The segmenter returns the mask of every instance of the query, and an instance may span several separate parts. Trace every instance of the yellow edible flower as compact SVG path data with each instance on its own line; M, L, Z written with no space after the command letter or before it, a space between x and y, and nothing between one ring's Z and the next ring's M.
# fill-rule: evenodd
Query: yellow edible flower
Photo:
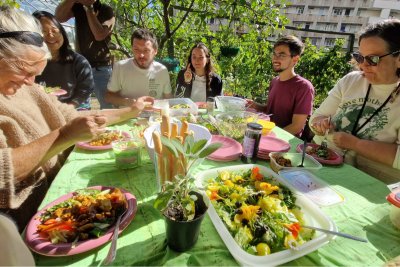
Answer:
M234 218L235 222L239 223L240 222L244 219L245 219L248 221L250 221L256 218L258 215L257 213L260 208L260 206L250 205L244 205L240 208L241 214L236 214Z
M226 186L231 188L234 187L234 183L230 180L225 180L224 183Z
M266 182L261 182L259 185L259 190L262 190L268 195L275 191L279 190L279 187Z
M220 176L221 180L226 181L224 180L229 180L230 178L230 173L227 171L222 171L221 173L220 171Z

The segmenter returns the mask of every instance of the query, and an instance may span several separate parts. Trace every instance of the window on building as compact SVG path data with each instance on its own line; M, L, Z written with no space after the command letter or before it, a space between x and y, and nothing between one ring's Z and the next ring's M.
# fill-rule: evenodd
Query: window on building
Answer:
M297 14L303 14L304 12L304 6L298 6L296 9Z
M305 28L306 29L310 29L311 23L306 22L305 25L304 29Z
M346 32L346 24L341 24L340 29L341 32Z
M336 29L336 24L332 23L328 23L325 25L325 29L323 30L330 31L335 31Z
M345 10L345 15L348 16L350 15L351 9L349 9L349 8Z
M312 45L318 46L319 44L319 39L321 38L310 38L310 41Z
M335 40L337 39L333 38L326 38L325 41L325 46L333 46L335 44Z
M334 8L333 11L333 15L342 15L343 9L339 8Z
M298 21L294 21L293 24L293 26L299 28L303 28L303 24L305 23Z

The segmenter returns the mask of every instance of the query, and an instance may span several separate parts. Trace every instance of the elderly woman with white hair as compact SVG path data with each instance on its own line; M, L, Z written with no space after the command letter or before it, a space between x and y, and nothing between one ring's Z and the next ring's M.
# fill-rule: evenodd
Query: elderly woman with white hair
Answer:
M143 110L145 101L154 102L152 97L143 97L139 99L131 106L124 109L79 113L72 106L59 102L56 97L47 95L41 87L34 83L35 76L40 74L45 67L50 54L43 40L41 28L37 21L31 16L21 11L4 6L0 6L0 172L0 211L9 215L17 222L20 232L25 227L28 221L36 211L46 192L50 183L62 165L65 159L64 150L72 146L78 141L91 139L98 133L104 130L106 125L122 121L136 116Z

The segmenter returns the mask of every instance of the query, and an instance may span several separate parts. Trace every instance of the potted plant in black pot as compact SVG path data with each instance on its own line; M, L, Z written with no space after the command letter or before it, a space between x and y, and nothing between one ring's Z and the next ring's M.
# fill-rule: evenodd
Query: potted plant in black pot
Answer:
M192 136L187 136L183 144L177 140L161 137L162 144L177 158L182 159L182 165L184 168L184 174L179 174L175 176L173 181L167 181L163 186L154 203L154 207L161 211L165 218L166 232L167 242L170 248L179 251L185 251L191 248L197 241L200 230L201 223L208 208L207 197L198 190L194 184L194 179L191 174L191 169L200 163L206 157L218 149L223 144L215 143L207 146L207 140L200 140L196 142Z

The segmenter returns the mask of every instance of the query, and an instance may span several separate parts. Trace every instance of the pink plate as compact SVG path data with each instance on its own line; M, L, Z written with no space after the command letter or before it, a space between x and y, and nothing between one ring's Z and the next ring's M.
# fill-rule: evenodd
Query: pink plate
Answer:
M78 142L76 145L77 147L88 150L107 150L112 148L112 146L111 144L102 146L92 146L88 143L90 142ZM129 133L123 131L123 132L120 133L125 137L129 138L130 137Z
M328 148L329 158L330 159L327 159L321 158L314 154L308 154L311 156L319 162L323 164L330 165L339 165L343 163L343 157L333 150ZM311 147L315 149L316 149L321 145L315 144L310 144L312 143L308 144L307 143L307 147ZM301 152L302 152L303 148L303 144L299 144L296 148L296 151Z
M47 209L55 205L72 197L73 193L72 192L61 197L47 205L41 210L35 214L28 224L25 234L25 241L30 249L39 254L49 256L68 256L86 252L102 245L111 240L114 229L114 227L112 227L102 236L98 238L77 242L73 248L71 243L64 243L54 244L42 237L36 232L39 224L40 226L39 215ZM135 196L123 189L120 189L125 195L128 205L127 211L121 219L119 232L121 233L130 223L133 219L137 210L137 202ZM96 189L100 190L113 189L113 187L98 186L88 187L91 189Z
M58 89L49 93L50 95L59 96L67 94L67 91L63 89Z
M232 158L234 158L233 160L237 159L238 155L242 152L242 146L240 143L233 139L225 136L217 135L212 135L211 144L214 143L218 142L222 143L222 147L221 147L216 151L209 155L209 159L216 160L232 160Z
M195 103L198 107L200 109L206 109L207 107L207 103L205 102L195 102Z
M271 131L272 132L270 132L266 135L264 136L276 137L276 134L275 133Z
M272 136L266 135L268 136L262 136L260 142L259 147L259 151L260 153L279 152L287 152L290 148L290 144L287 142L281 139Z

